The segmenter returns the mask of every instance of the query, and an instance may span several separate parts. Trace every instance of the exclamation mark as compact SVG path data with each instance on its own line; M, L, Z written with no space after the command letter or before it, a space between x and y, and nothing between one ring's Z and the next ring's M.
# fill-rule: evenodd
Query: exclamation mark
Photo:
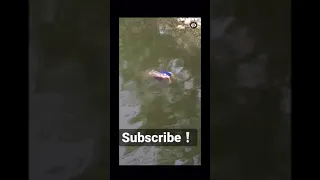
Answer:
M189 136L190 132L186 132L186 142L189 143Z

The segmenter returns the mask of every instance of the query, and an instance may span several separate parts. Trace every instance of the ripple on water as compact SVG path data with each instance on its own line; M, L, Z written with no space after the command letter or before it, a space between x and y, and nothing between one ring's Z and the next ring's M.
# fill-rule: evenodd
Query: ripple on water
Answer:
M140 104L134 93L133 93L129 91L121 91L119 94L119 110L120 108L119 115L119 127L122 129L136 129L142 126L143 121L140 121L136 123L132 123L130 122L132 118L136 117L140 112L141 105Z
M123 79L120 75L119 78L119 91L121 91L121 88L123 83Z
M125 154L119 158L120 165L156 165L157 163L157 156L155 155L158 150L158 148L153 146L142 146L129 153Z

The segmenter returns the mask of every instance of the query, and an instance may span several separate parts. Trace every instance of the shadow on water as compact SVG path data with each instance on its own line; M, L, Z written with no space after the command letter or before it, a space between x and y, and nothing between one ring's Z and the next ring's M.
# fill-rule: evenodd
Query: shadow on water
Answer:
M183 129L190 128L200 130L200 68L201 62L200 51L200 47L189 43L183 35L183 31L200 31L200 29L186 29L178 31L175 27L180 23L175 19L162 19L149 18L147 19L120 19L120 35L119 39L120 43L120 80L119 84L120 114L120 120L119 124L121 129L153 129L176 128ZM147 164L155 165L192 164L200 164L200 144L196 147L120 147L120 164L132 164L136 165ZM171 71L174 75L174 81L170 84L162 84L152 79L145 77L145 72L152 69ZM171 31L178 32L174 36Z

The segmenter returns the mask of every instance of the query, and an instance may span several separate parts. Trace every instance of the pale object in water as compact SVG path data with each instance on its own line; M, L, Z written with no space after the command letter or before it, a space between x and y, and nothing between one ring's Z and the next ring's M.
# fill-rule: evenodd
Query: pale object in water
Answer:
M180 29L185 29L185 26L181 25L179 25L175 28Z
M155 70L149 70L145 72L144 75L145 78L150 78L150 77L158 82L156 84L160 85L162 87L167 87L167 85L172 83L172 78L171 80L172 74L171 72L163 71L159 72Z

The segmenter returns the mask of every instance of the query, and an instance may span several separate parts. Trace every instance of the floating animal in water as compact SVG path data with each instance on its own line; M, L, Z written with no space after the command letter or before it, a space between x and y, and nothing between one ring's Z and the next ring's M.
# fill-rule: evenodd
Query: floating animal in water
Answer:
M147 75L154 78L155 79L159 81L164 81L165 79L168 83L169 84L173 81L171 80L172 76L172 73L167 71L163 71L159 72L154 70L151 70L147 72Z

